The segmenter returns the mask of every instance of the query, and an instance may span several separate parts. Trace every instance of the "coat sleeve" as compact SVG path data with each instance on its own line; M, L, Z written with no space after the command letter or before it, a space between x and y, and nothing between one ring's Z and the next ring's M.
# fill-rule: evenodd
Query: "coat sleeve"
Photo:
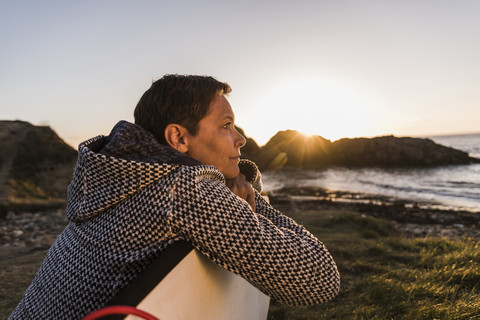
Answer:
M244 174L248 182L250 182L255 190L259 192L262 192L263 187L261 179L261 174L257 166L253 161L246 159L241 159L239 163L239 168L241 173Z
M340 280L337 268L331 256L323 244L309 232L293 220L283 215L265 202L257 191L256 196L261 213L253 212L247 202L233 194L222 181L203 175L184 174L180 176L173 192L172 209L169 214L168 221L172 232L182 236L217 264L241 276L263 292L279 302L291 305L308 305L326 302L338 294Z

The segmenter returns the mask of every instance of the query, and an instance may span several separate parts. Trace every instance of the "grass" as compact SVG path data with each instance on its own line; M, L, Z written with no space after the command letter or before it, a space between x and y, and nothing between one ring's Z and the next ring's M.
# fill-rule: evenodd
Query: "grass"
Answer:
M38 270L46 254L46 250L41 250L23 254L19 256L15 256L4 254L0 257L0 319L6 319L22 298L25 291Z
M288 214L303 224L325 243L337 263L342 279L340 293L334 300L325 304L307 307L292 307L272 302L269 313L268 319L402 319L480 319L480 244L472 239L465 239L456 241L440 238L409 239L398 234L389 222L364 216L354 212L330 212L308 211L302 213L292 212Z
M47 200L50 198L46 192L40 187L32 182L27 180L16 179L10 179L8 182L12 193L14 198L21 199L42 199Z
M268 318L272 320L291 319L396 319L480 319L480 246L478 242L471 239L456 241L440 238L410 239L398 234L390 223L384 220L376 219L353 212L337 211L311 211L286 213L304 225L320 239L324 242L336 260L342 279L340 293L334 300L325 304L307 307L294 307L278 304L272 301ZM0 257L0 319L6 318L17 304L38 268L46 252L42 250L15 257Z

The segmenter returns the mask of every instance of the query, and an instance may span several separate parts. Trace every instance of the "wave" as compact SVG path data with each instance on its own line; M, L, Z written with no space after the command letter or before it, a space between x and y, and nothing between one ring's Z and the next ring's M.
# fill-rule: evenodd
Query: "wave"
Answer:
M279 171L265 172L264 177L264 185L267 192L287 186L292 187L314 186L337 191L383 195L396 198L418 200L433 203L439 203L450 208L456 208L461 211L467 208L471 211L480 211L480 163L467 165L449 166L430 168L350 168L338 167L320 170L314 170L285 168ZM473 134L469 135L463 135L431 137L435 142L467 152L471 155L480 155L480 134Z
M320 170L287 169L273 172L265 172L265 191L271 191L285 187L319 187L336 191L381 195L399 199L426 202L434 204L442 204L447 207L460 210L480 211L480 175L478 170L480 166L476 165L469 166L453 166L430 169L393 169L365 168L361 169L335 168Z

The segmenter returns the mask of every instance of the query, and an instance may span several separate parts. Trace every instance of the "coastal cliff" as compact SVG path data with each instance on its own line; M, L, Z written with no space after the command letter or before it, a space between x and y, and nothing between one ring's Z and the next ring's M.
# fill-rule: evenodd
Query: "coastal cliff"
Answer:
M10 210L31 210L35 208L41 209L45 207L57 207L63 205L66 200L67 188L72 176L78 152L68 145L48 126L35 126L25 121L0 121L0 217L5 215Z

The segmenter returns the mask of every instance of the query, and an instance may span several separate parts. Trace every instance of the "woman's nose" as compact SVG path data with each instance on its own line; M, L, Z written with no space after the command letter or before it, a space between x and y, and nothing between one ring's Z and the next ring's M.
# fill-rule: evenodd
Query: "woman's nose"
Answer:
M235 132L237 136L236 145L235 143L236 147L240 148L244 146L246 144L246 140L244 136L242 135L235 129Z

